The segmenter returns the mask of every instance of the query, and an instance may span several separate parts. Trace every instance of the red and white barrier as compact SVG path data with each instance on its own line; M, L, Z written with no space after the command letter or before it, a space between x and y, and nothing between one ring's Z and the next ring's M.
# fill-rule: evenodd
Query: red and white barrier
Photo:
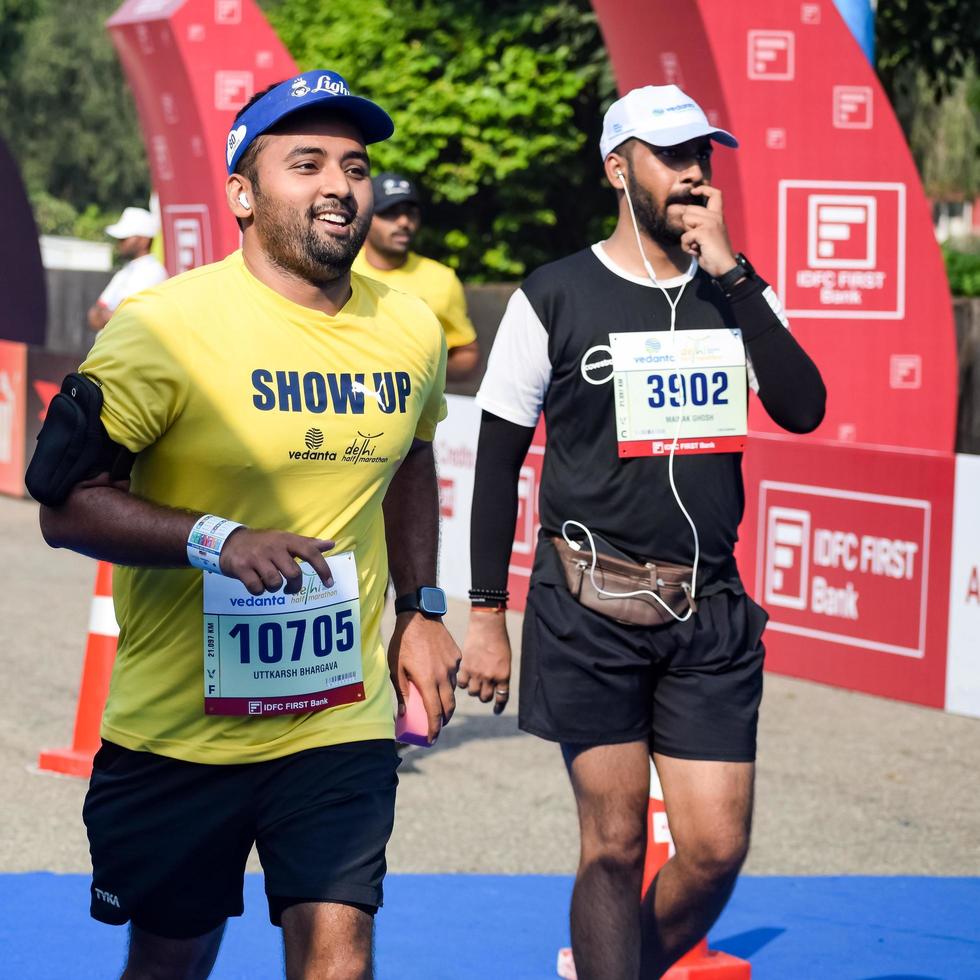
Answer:
M958 454L956 458L949 601L948 656L946 668L945 705L946 711L980 717L980 506L980 456Z

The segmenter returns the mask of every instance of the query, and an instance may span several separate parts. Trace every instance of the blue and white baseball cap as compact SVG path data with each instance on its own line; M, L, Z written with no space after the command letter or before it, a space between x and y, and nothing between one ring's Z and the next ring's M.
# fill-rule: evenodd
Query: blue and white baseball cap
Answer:
M734 136L726 131L711 125L701 107L676 85L646 86L632 90L611 105L604 116L600 147L602 159L627 139L636 138L655 146L673 146L701 136L708 136L725 146L736 148L738 143Z
M374 102L351 94L344 77L330 70L312 70L299 75L276 86L241 115L234 124L228 136L226 148L226 160L229 174L233 172L243 153L256 138L269 130L287 116L315 105L334 110L346 116L359 128L366 144L383 141L394 133L394 125L388 114Z

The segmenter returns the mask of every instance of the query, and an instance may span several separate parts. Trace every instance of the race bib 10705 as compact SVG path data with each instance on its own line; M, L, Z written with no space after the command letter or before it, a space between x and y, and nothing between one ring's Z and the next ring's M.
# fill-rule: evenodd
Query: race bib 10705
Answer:
M300 592L289 596L282 590L253 597L238 580L204 572L204 676L205 710L206 714L263 716L314 712L364 699L358 576L352 551L326 556L335 584L326 589L315 571L306 562L300 564L304 582Z

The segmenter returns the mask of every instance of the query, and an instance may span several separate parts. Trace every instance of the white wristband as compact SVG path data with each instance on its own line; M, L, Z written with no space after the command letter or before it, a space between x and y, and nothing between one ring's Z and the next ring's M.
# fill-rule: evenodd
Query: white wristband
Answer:
M194 525L187 539L187 553L190 566L221 574L219 561L221 551L227 539L234 530L245 525L230 520L212 515L203 515Z

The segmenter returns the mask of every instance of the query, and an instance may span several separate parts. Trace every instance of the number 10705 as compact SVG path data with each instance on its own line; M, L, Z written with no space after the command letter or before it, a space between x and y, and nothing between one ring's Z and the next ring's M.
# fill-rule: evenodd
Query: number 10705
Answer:
M227 633L230 638L238 641L241 664L251 664L254 651L260 663L273 664L281 662L288 655L288 662L299 662L308 650L316 657L325 657L335 653L343 653L351 650L356 642L352 610L347 609L331 614L323 614L311 620L303 619L262 622L256 627L246 621L237 622Z

